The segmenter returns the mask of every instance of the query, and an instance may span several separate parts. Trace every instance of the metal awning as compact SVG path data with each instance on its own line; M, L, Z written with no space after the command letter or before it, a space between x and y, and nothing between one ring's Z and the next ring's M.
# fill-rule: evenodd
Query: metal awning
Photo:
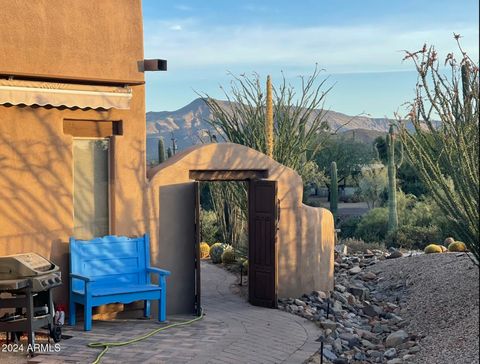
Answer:
M23 105L53 106L56 107L62 106L70 108L114 109L129 109L130 101L132 97L132 90L128 87L103 86L61 83L0 79L0 104Z

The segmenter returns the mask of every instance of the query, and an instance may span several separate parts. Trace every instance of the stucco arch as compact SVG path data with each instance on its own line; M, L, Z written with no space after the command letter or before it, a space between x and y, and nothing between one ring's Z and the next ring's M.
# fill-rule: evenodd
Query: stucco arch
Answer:
M333 216L327 209L315 208L302 204L303 187L301 178L296 172L261 153L245 146L231 143L216 143L194 146L175 155L148 173L149 213L149 221L147 225L152 238L151 245L153 263L172 271L168 288L169 306L170 312L193 312L194 273L192 260L194 236L194 206L193 181L188 174L192 170L238 170L261 169L268 170L269 180L276 180L278 184L278 197L280 205L280 216L277 244L278 259L277 263L278 297L294 297L313 290L331 291L333 287L333 269L334 233Z

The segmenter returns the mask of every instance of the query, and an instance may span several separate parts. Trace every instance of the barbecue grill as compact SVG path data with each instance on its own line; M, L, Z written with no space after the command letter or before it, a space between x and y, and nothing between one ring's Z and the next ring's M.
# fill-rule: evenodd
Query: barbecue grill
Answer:
M58 266L37 254L33 253L0 256L0 295L0 308L15 309L15 313L8 313L0 318L0 332L7 332L7 342L11 333L11 339L19 338L21 333L27 332L28 338L28 350L33 353L35 346L35 331L43 327L48 329L50 337L57 343L61 337L61 328L54 325L54 309L51 289L61 285L61 273ZM1 294L6 292L10 294Z

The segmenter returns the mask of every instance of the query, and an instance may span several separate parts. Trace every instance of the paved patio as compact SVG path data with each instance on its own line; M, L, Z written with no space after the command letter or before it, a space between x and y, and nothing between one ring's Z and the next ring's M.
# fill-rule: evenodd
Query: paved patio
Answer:
M318 349L319 345L315 340L318 336L318 332L314 324L299 317L277 310L267 309L251 306L241 297L232 293L230 288L235 282L235 276L216 266L202 262L202 294L205 318L188 326L172 328L157 334L143 341L127 346L111 348L101 362L106 363L193 363L197 364L210 363L302 363ZM61 341L61 349L60 353L43 354L29 360L28 363L89 363L95 359L100 350L87 348L86 343L100 341L125 341L158 328L161 324L151 321L133 320L119 321L94 321L93 330L88 333L82 332L80 324L73 329L67 327L62 331L73 338ZM192 317L167 317L172 322L181 321Z

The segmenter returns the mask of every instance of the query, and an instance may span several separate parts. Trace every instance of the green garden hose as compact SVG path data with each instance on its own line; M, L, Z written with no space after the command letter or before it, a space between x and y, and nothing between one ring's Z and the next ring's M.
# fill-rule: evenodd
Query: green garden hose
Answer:
M156 334L161 331L171 328L175 327L188 325L197 321L201 320L204 315L202 310L200 316L190 320L182 322L171 324L154 330L146 334L137 337L131 340L122 342L97 342L86 344L90 348L103 348L102 352L100 353L92 364L99 364L102 358L106 353L110 347L124 346L132 344L141 341L150 337Z

